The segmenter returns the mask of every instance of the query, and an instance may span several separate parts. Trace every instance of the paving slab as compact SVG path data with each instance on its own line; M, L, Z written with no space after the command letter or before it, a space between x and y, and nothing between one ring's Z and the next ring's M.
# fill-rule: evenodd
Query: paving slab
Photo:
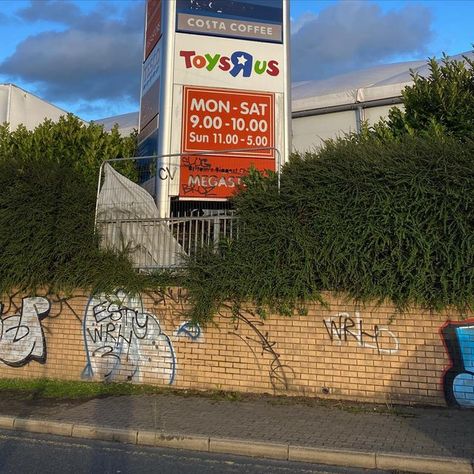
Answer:
M294 459L295 455L302 459L334 459L333 453L339 451L339 459L355 465L375 466L374 452L378 460L377 467L397 465L430 471L428 466L443 466L436 459L452 462L458 473L467 472L474 457L474 410L463 410L428 407L394 407L390 409L378 406L343 403L324 403L316 401L266 396L259 396L234 400L193 395L184 396L171 392L153 395L111 397L80 401L18 400L0 397L0 420L2 427L31 427L38 423L39 429L60 431L57 422L67 424L63 431L74 437L94 438L104 436L117 441L203 450L219 449L229 452L245 454L245 446L252 445L252 453L263 456ZM416 459L425 459L425 464L417 464ZM46 425L40 421L55 422ZM400 459L407 459L406 465Z

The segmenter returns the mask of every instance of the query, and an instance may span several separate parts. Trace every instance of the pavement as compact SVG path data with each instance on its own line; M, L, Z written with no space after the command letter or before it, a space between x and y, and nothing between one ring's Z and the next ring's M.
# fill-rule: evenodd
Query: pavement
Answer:
M23 400L0 396L0 428L52 434L81 438L109 440L135 444L167 447L299 461L331 465L410 472L474 474L474 410L464 410L428 407L389 406L267 396L244 396L233 399L225 395L200 395L166 391L162 394L109 397L78 401L70 400Z

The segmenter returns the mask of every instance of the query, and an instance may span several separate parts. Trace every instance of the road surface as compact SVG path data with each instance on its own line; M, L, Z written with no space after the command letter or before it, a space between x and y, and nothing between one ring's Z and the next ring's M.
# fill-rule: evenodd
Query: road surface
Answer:
M138 474L155 473L178 474L205 473L227 473L310 474L347 474L380 473L384 471L371 471L360 469L350 469L293 462L268 460L248 457L138 446L107 442L28 433L15 431L0 430L0 474L56 473L87 474L97 473L104 474Z

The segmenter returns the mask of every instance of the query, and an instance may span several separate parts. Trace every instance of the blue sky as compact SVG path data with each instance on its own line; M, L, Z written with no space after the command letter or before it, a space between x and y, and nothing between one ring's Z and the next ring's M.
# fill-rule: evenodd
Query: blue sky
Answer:
M0 82L12 82L85 119L94 119L138 110L138 106L143 27L144 0L0 0ZM290 0L292 27L292 73L294 81L317 79L385 63L439 56L444 52L452 55L472 49L474 8L474 0L425 1L357 0Z

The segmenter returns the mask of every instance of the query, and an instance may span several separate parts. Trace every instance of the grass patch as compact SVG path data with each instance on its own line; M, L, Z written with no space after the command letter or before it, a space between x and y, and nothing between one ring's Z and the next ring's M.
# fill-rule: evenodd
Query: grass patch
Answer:
M352 414L369 413L381 415L390 415L408 418L417 417L416 413L410 412L410 407L406 406L388 405L310 397L250 393L227 391L221 389L209 390L178 389L167 386L158 386L139 384L111 382L67 381L43 378L35 379L20 379L0 378L0 399L30 400L77 401L99 398L138 395L170 395L184 397L197 397L210 399L214 402L247 402L262 401L274 406L297 405L303 405L316 408L321 407L342 410Z
M0 378L0 397L7 398L11 397L22 400L52 399L59 400L85 400L97 398L137 395L149 395L170 394L183 397L191 397L195 396L207 398L217 401L239 401L243 399L243 394L229 391L217 390L200 391L196 390L174 389L168 386L159 386L139 384L111 382L69 381L42 378L34 379L22 379Z
M94 382L66 381L42 378L26 380L22 379L0 379L0 395L14 395L21 399L36 399L40 398L61 399L85 399L114 396L153 394L163 393L166 389L161 387L146 385L138 385L126 383L108 383Z

